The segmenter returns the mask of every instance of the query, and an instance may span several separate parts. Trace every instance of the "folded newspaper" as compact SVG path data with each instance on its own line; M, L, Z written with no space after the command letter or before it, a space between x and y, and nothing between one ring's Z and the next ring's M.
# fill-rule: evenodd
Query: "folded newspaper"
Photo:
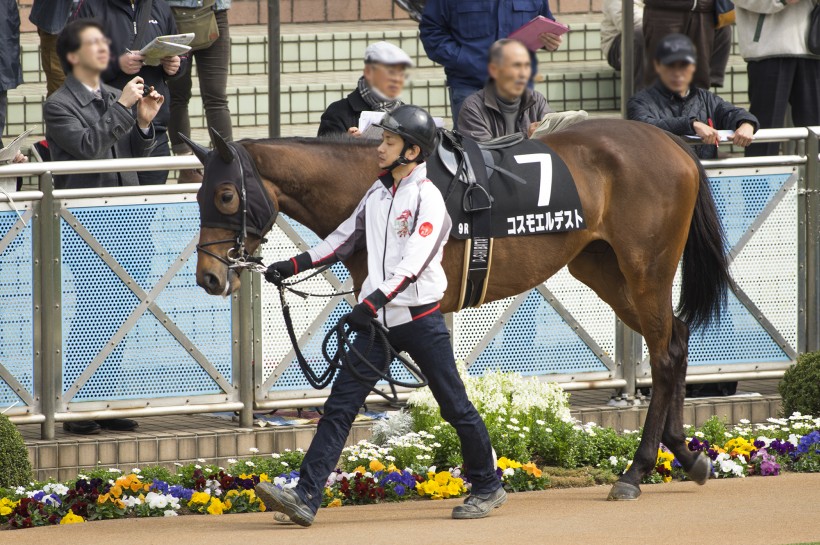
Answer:
M0 164L4 164L12 162L17 155L25 141L26 137L31 133L33 129L29 129L17 137L6 146L0 150Z
M533 133L530 138L536 138L558 131L588 118L588 113L582 109L578 111L552 112L547 114Z
M145 65L156 66L160 64L161 59L185 54L191 50L191 47L187 45L192 42L195 36L194 32L185 34L167 35L157 37L141 49L140 51L145 57L144 61Z

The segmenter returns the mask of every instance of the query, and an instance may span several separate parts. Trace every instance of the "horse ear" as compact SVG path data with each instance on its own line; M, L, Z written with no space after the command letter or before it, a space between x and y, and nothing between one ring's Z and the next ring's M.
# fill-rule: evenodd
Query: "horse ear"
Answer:
M207 157L210 152L207 148L196 143L182 133L178 133L178 135L191 149L196 156L204 165Z
M230 164L234 159L234 153L228 144L214 128L208 128L215 148L218 152L223 161L227 164Z

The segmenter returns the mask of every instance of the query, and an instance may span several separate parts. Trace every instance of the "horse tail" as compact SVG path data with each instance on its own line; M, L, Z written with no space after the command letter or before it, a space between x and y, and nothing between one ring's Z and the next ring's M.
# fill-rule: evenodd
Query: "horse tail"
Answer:
M726 237L716 207L704 167L690 146L677 137L673 136L675 143L688 154L697 167L699 175L699 189L682 260L682 281L679 304L677 310L680 319L687 323L692 329L707 325L713 320L718 321L722 310L727 304L728 291L732 284L726 250Z

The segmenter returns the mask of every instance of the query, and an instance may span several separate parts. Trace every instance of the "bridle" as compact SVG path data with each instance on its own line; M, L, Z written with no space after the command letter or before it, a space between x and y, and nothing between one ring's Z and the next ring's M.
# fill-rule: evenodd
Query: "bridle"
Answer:
M262 263L261 257L255 257L247 251L246 242L248 237L247 224L247 196L245 183L244 168L241 160L233 149L234 159L239 164L239 174L240 182L239 191L241 215L241 227L235 238L221 239L204 243L198 243L196 247L197 251L205 254L228 266L230 270L240 271L244 269L249 269L255 272L265 273L266 268ZM221 245L227 243L233 243L224 256L218 254L208 249L209 246ZM261 243L267 242L263 237Z

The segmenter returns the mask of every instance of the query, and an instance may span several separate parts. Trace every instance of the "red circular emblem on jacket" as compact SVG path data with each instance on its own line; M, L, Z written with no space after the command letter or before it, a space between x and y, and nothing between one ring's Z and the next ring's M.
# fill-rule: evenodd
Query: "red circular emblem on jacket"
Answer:
M433 225L428 222L424 222L419 228L419 234L423 237L425 237L431 234L433 230Z

